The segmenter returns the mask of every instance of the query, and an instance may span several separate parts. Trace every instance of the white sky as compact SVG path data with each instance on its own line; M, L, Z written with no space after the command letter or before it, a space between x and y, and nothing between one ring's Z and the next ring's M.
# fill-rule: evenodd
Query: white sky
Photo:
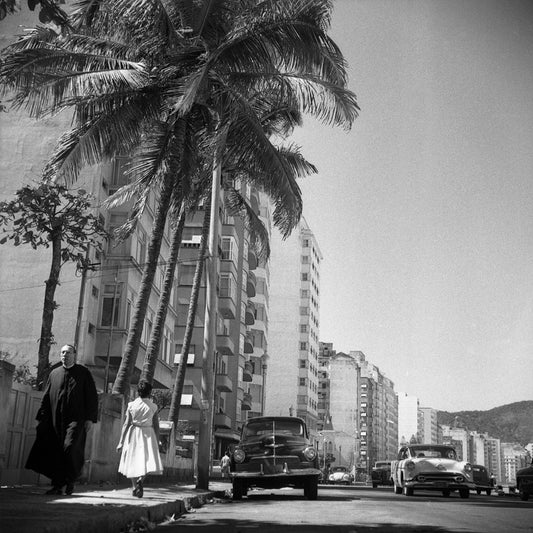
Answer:
M304 128L293 135L306 157L319 168L319 173L300 182L304 195L304 215L317 238L324 256L321 277L321 341L332 342L338 351L360 350L394 382L396 389L419 397L421 405L446 410L487 409L512 402L533 399L533 46L533 2L526 0L336 0L331 34L341 48L349 64L350 88L357 94L361 112L350 133L326 127L307 119Z

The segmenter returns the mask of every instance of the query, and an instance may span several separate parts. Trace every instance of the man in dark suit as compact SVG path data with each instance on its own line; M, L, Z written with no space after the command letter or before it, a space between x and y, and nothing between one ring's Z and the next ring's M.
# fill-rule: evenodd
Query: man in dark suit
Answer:
M66 495L74 492L74 482L79 476L83 467L86 436L92 424L97 422L98 406L98 397L93 377L86 367L76 363L76 350L73 345L67 344L61 348L61 364L50 372L37 418L38 422L36 440L29 455L26 467L51 478L52 488L45 494L62 494L64 486Z

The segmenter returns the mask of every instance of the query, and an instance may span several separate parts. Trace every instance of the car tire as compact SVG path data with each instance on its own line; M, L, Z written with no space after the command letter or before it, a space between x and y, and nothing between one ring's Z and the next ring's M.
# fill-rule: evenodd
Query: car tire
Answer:
M314 476L307 479L304 484L304 495L307 499L312 500L317 500L318 496L318 479Z
M479 496L481 494L481 490L479 489L477 489L476 492Z
M235 479L233 481L232 499L235 500L241 500L244 494L244 485L242 481L243 480Z
M443 498L444 497L449 497L451 493L452 492L448 489L446 489L442 491Z
M372 487L375 488L379 487L378 486L378 483L372 483Z
M403 491L401 486L397 486L396 484L393 484L395 494L402 494Z
M528 501L529 499L529 492L522 490L522 489L519 483L518 487L519 495L520 500L524 501Z
M414 491L412 487L405 486L404 488L404 492L405 496L406 496L410 497L414 495Z
M468 489L460 489L459 492L460 498L465 499L469 498L470 492Z
M492 491L491 489L487 489L486 491L486 495L489 496L491 495Z

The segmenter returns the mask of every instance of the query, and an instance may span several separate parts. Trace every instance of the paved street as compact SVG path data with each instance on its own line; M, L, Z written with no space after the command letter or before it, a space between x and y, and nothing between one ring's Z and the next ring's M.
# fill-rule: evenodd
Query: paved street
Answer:
M396 495L387 487L375 489L359 487L320 487L318 501L305 500L300 490L258 490L249 492L249 497L237 502L221 499L185 515L173 522L158 526L156 532L161 533L191 532L196 533L241 533L247 531L257 531L263 533L307 533L320 532L343 533L398 532L416 533L423 532L446 533L456 532L469 533L508 533L533 531L533 502L521 502L517 496L489 496L472 494L468 500L462 500L455 492L448 498L428 492L421 492L411 497Z

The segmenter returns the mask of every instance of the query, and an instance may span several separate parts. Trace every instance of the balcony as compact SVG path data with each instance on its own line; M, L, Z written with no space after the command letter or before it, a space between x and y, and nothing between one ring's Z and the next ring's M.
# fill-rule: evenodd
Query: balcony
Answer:
M255 322L255 313L256 311L254 303L252 301L248 301L245 312L245 324L248 325L253 325Z
M227 415L223 413L216 413L214 416L214 426L217 428L222 428L231 429L232 425L231 424L231 418Z
M219 353L223 355L232 356L235 354L235 349L234 344L232 340L229 336L225 335L217 335L216 342L216 348Z
M226 319L235 319L236 306L234 301L231 297L227 297L220 294L218 301L218 310L222 316Z
M248 260L249 270L253 270L257 269L258 263L257 256L255 252L251 246L248 251Z
M253 379L253 366L251 362L250 361L246 361L243 370L243 381L246 382L251 382Z
M244 393L241 408L243 410L251 410L252 408L252 395L249 393Z
M256 296L256 290L257 280L255 275L253 272L249 271L247 277L247 283L246 288L248 297L252 298Z
M247 332L247 333L244 340L244 353L248 354L253 353L254 349L254 344L253 337L250 332Z
M232 392L233 390L233 384L231 379L225 374L216 374L215 380L215 384L218 391L221 392Z

